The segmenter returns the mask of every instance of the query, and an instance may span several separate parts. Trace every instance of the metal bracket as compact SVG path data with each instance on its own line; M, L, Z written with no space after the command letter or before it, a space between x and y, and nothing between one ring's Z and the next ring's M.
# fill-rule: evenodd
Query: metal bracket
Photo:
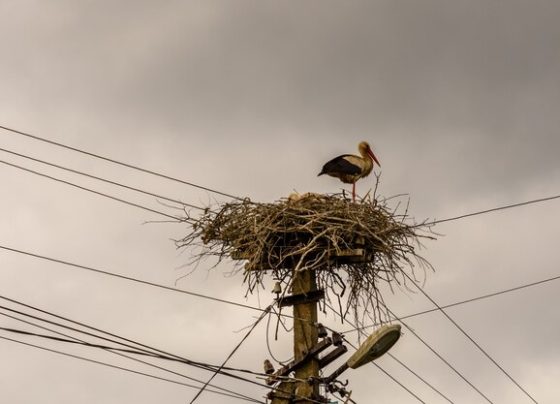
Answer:
M323 299L325 295L324 290L316 290L303 294L299 294L291 295L276 299L276 301L279 307L283 307L306 303L317 302Z
M316 356L327 348L332 345L332 341L329 336L321 341L310 350L301 360L297 361L293 361L278 370L265 381L269 385L275 384L279 377L284 377L297 369L305 363L311 358Z
M320 369L325 367L344 354L348 351L347 347L345 345L341 345L326 355L319 359L319 365Z

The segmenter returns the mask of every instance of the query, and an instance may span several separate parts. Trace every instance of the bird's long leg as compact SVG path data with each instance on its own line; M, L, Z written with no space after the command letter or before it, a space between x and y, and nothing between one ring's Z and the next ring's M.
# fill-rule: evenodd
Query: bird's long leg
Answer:
M352 198L353 202L355 202L355 195L356 197L355 188L355 182L353 183Z

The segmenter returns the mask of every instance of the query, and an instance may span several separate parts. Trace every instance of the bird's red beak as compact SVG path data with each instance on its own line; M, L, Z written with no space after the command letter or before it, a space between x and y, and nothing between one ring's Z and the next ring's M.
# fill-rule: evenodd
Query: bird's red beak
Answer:
M368 153L378 166L381 166L378 160L371 149L368 149L367 151Z

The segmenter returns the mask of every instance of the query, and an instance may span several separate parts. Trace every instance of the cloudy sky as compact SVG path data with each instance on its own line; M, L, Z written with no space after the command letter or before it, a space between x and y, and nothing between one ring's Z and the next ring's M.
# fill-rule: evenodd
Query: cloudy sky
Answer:
M410 212L417 220L442 218L558 193L560 135L560 4L555 1L422 0L328 1L22 1L0 0L0 124L255 201L273 201L292 192L337 192L342 186L335 179L315 176L325 161L341 153L355 152L358 141L369 140L382 164L381 195L409 194ZM242 278L227 276L231 261L208 272L212 262L204 263L189 276L188 252L177 251L172 241L187 232L183 224L143 224L162 217L1 164L0 245L264 308L273 299L268 291L245 299ZM198 361L219 364L243 336L257 312L87 272L1 250L0 295L29 304ZM441 306L560 275L556 263L560 203L552 201L441 224L435 230L442 235L421 252L436 268L426 279L425 290ZM558 280L446 310L538 403L557 403L560 368ZM0 340L0 389L3 403L189 403L197 390ZM406 323L495 404L532 402L439 312L408 319ZM0 147L202 206L228 200L219 195L128 169L1 130ZM391 352L455 403L488 402L454 373L408 331ZM421 403L371 365L345 374L357 403ZM179 212L149 197L82 178L2 152L0 160L24 166L173 215ZM1 331L0 335L187 383L184 378L89 348L83 349ZM258 327L232 359L230 365L259 371L267 356L265 321ZM392 359L384 356L377 362L425 403L448 402ZM399 292L387 298L393 311L402 316L434 307L423 295ZM218 376L214 383L259 399L267 392L264 388ZM279 360L290 357L291 336L281 332L279 341L271 341L271 350ZM181 365L157 362L162 366L204 381L210 374ZM243 402L205 392L197 403ZM0 326L37 331L30 326L2 317ZM350 328L330 317L323 320L341 331ZM370 177L357 185L361 194L374 185Z

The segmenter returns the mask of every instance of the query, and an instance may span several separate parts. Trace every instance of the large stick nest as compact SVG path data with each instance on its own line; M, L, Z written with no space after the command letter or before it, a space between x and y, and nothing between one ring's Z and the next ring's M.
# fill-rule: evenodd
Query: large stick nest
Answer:
M195 220L188 235L177 242L179 247L203 246L195 258L200 259L210 256L218 256L218 262L227 257L240 261L234 272L244 271L244 280L250 293L260 286L266 273L270 274L285 285L284 294L291 288L295 271L316 271L317 287L326 291L327 302L338 301L337 311L344 318L349 310L360 323L367 317L376 321L384 321L388 318L380 292L380 283L386 283L393 290L394 285L406 288L411 279L415 282L420 281L415 271L420 267L423 275L429 264L416 253L420 238L431 237L422 230L423 226L407 224L407 211L399 214L388 208L387 202L369 197L354 203L341 195L296 194L275 203L254 203L248 200L223 204L219 211L208 211Z

